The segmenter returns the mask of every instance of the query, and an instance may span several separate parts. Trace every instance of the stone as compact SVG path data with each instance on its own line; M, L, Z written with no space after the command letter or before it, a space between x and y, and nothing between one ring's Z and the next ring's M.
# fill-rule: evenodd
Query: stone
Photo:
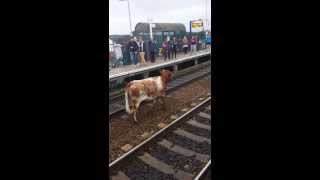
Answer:
M178 116L176 115L171 115L170 118L174 120L178 118Z
M149 137L150 135L150 133L146 132L145 132L140 136L144 139L145 139Z
M167 126L165 123L160 123L159 122L158 127L163 128Z
M197 103L192 103L191 106L193 106L193 107L197 105Z
M184 108L180 111L186 112L190 109L187 108Z
M128 144L127 144L123 146L122 145L121 149L126 152L128 152L131 148L132 150L132 145Z

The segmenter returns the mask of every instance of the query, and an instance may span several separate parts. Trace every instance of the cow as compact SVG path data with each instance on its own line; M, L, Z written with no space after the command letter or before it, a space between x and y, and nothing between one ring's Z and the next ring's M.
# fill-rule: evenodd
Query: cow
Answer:
M161 70L160 72L160 76L145 78L147 79L138 80L134 80L128 83L126 87L125 88L125 104L126 112L131 115L132 113L133 115L134 122L137 122L136 114L138 110L140 104L144 101L149 101L153 100L153 104L155 104L156 100L156 99L161 98L163 108L165 108L164 101L165 91L167 87L173 76L172 72L168 70Z

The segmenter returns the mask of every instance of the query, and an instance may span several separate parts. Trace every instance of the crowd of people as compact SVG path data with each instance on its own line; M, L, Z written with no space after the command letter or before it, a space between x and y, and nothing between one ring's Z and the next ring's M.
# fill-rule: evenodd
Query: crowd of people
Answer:
M191 55L199 49L203 49L206 48L205 40L201 40L196 36L192 36L189 41L185 35L182 39L178 39L173 36L172 39L168 35L163 42L161 46L158 51L156 44L156 41L151 39L145 42L142 37L138 37L138 40L136 37L132 37L126 45L122 47L123 51L124 57L128 54L129 58L122 58L127 60L121 64L127 65L131 64L137 67L140 66L147 66L146 61L153 63L156 61L156 53L159 52L159 55L162 56L164 61L170 60L171 59L175 59L177 56L177 52L183 51L187 55L189 50Z

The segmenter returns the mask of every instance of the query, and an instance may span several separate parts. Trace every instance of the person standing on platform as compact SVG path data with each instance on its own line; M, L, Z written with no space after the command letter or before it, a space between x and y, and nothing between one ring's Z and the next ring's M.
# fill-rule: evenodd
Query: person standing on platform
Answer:
M146 65L145 59L145 55L146 49L145 51L146 47L145 44L142 38L143 37L139 37L138 45L138 49L140 60L140 64L142 65Z
M182 41L183 46L184 54L187 54L188 46L189 43L187 38L185 35Z
M163 40L162 46L164 58L164 61L166 61L168 54L168 49L169 49L168 45L168 41L166 39L164 42Z
M129 65L130 64L129 60L130 62L130 58L128 50L126 46L125 45L125 44L122 46L121 47L123 54L123 64L125 65Z
M136 42L135 42L133 38L132 37L127 46L127 48L128 49L130 56L131 64L136 65L137 65L138 61L137 63L136 56L136 51L138 51L138 46Z
M190 44L191 44L191 51L190 55L192 55L192 53L196 51L197 47L197 42L195 36L192 36Z
M155 62L155 49L156 47L154 42L152 39L148 41L149 50L150 54L150 58L152 64L153 63Z
M176 58L177 48L178 42L176 38L177 37L174 37L172 43L172 59L173 57L173 53L175 57L173 58Z
M136 46L135 57L134 55L135 59L136 63L137 61L137 67L140 63L139 62L139 50L138 52L139 48L138 45L138 41L136 37L134 37L134 39Z
M206 40L205 35L202 39L202 49L206 49Z
M168 44L167 55L168 59L170 60L172 52L172 41L170 40L170 36L168 36L167 39L167 46Z

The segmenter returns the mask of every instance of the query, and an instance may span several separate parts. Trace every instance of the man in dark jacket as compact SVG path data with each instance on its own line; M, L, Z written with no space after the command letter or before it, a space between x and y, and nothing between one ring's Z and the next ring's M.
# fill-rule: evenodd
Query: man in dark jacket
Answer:
M131 63L135 65L137 65L138 62L137 61L136 55L138 51L138 46L136 42L135 42L133 38L129 41L129 42L127 46L128 51L129 51Z
M150 58L152 64L153 63L155 62L155 49L156 47L154 42L152 39L148 41L148 45L150 54Z
M176 38L177 37L174 37L171 45L172 47L172 58L173 60L173 53L175 57L174 58L176 58L177 48L178 42Z

